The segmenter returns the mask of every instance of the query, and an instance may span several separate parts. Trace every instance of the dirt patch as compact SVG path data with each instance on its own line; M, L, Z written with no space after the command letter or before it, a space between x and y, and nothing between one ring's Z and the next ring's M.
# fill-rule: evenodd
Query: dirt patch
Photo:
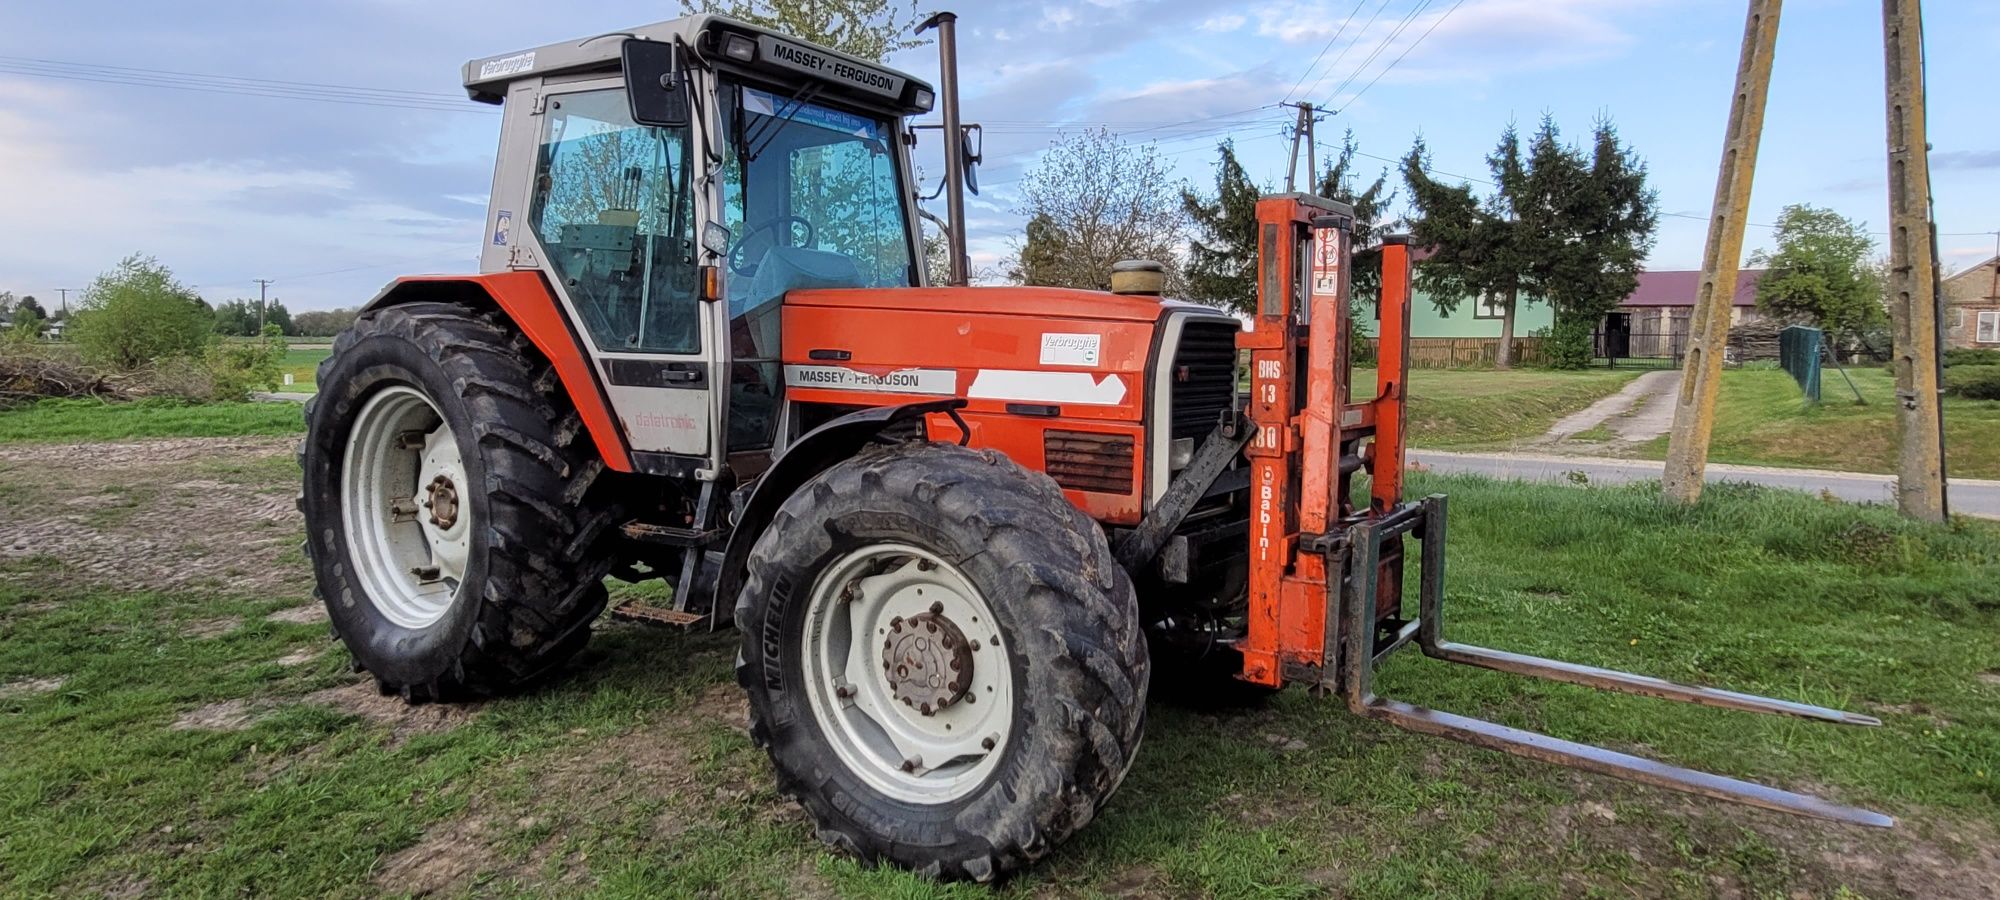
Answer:
M265 616L267 621L279 623L300 624L314 624L327 622L329 617L324 604L313 603L306 605L277 611Z
M428 833L418 843L381 859L373 882L387 892L425 897L446 890L488 867L495 861L494 844L482 818L465 818L446 823Z
M747 733L748 704L740 688L724 683L710 686L686 704L644 726L601 739L585 738L561 752L531 761L535 784L525 803L487 795L476 796L469 811L455 820L434 826L420 843L383 859L375 882L384 892L445 893L463 890L473 878L492 884L512 879L541 890L552 867L560 884L584 884L590 875L588 858L574 854L557 859L563 840L615 822L634 809L654 810L649 841L667 848L690 828L745 808L760 820L795 829L802 841L811 841L811 830L799 806L767 789L763 771L743 772L730 761L705 757L717 724ZM787 896L833 896L830 888L807 860L787 880ZM506 834L532 830L550 833L521 860L507 860L494 849ZM374 701L372 686L360 685L340 690Z
M398 696L381 694L373 681L363 681L319 691L307 696L305 702L327 706L388 728L390 732L389 747L398 747L413 736L448 731L471 721L483 707L483 703L411 705Z
M236 699L207 705L183 714L170 727L175 730L241 731L247 728L255 721L256 711L246 700Z
M9 699L53 692L61 688L67 679L63 677L25 679L0 684L0 699Z
M1863 828L1617 785L1599 785L1578 777L1579 801L1552 809L1542 827L1551 854L1568 845L1590 855L1625 855L1638 863L1633 871L1658 879L1678 870L1699 872L1707 881L1706 892L1716 896L1833 896L1844 888L1869 897L1911 897L1929 900L1993 900L2000 897L2000 832L1983 822L1900 817L1894 829ZM1580 871L1565 877L1566 893L1593 893L1605 887ZM1645 897L1673 893L1673 885L1662 881L1646 887L1630 885L1623 887ZM1796 785L1792 788L1837 800L1841 791L1815 785ZM1523 822L1541 818L1523 811Z
M307 664L317 659L321 652L320 648L310 647L301 647L276 660L277 664L287 667L294 667Z
M0 447L0 481L10 488L0 506L0 560L47 556L60 563L60 577L117 586L122 589L171 590L201 586L253 595L303 587L306 575L300 567L276 564L276 559L296 547L302 523L293 507L297 482L274 471L216 478L204 465L219 460L242 462L291 456L296 437L194 439Z
M1991 686L2000 687L2000 670L1981 672L1976 678L1983 684Z
M233 617L198 621L184 626L180 631L185 637L202 640L218 637L235 630L241 625L241 620Z

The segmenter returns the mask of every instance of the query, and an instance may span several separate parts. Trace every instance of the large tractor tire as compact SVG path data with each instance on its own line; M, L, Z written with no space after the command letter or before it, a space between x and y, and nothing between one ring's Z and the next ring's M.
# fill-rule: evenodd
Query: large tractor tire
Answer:
M485 696L520 687L550 672L583 647L607 599L603 579L611 564L605 535L617 512L592 485L604 468L561 386L530 344L501 317L454 304L410 303L367 313L336 339L332 355L318 369L319 394L306 406L308 433L300 451L304 482L301 504L308 530L307 550L335 629L360 666L374 675L381 689L415 703Z
M871 862L887 860L933 877L987 881L1032 863L1090 821L1122 780L1141 742L1150 669L1135 593L1097 524L1068 502L1054 482L993 452L916 442L871 448L827 470L790 497L754 546L735 614L744 638L738 674L750 697L753 739L770 752L782 791L805 806L826 843Z

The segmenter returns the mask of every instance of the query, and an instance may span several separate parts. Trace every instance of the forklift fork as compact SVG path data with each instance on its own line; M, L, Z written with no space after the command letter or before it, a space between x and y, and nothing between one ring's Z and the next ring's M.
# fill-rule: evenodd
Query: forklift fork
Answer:
M1345 539L1325 549L1339 613L1328 616L1327 660L1320 673L1342 693L1352 712L1411 731L1664 788L1769 809L1859 825L1891 828L1895 820L1885 815L1761 785L1375 696L1372 687L1374 671L1386 658L1414 641L1424 655L1444 661L1635 695L1841 724L1874 726L1882 724L1873 717L1799 703L1672 682L1656 678L1444 641L1441 611L1444 589L1446 503L1444 495L1433 495L1348 527ZM1384 542L1407 533L1422 542L1418 618L1398 623L1394 633L1379 635L1375 619Z

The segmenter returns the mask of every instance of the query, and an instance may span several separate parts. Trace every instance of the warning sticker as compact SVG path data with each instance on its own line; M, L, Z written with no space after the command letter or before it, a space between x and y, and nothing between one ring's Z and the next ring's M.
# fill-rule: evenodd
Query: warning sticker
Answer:
M1058 333L1044 333L1041 337L1039 363L1043 365L1082 366L1098 366L1100 359L1101 336L1096 334Z
M902 369L878 375L838 366L788 365L785 369L786 384L791 387L862 391L950 395L957 392L957 371L950 369Z

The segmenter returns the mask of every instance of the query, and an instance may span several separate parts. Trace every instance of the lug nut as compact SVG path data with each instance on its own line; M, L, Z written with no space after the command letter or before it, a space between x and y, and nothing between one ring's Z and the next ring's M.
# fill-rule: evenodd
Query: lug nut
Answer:
M848 699L854 696L855 692L853 688L847 685L837 685L835 691L836 696L841 699Z
M913 772L922 765L921 758L913 756L905 760L902 764L902 770L905 772Z
M941 601L934 601L928 610L933 614L942 614L944 610L944 607Z
M989 736L981 740L981 745L982 749L989 751L993 750L996 745L996 741L993 737Z

